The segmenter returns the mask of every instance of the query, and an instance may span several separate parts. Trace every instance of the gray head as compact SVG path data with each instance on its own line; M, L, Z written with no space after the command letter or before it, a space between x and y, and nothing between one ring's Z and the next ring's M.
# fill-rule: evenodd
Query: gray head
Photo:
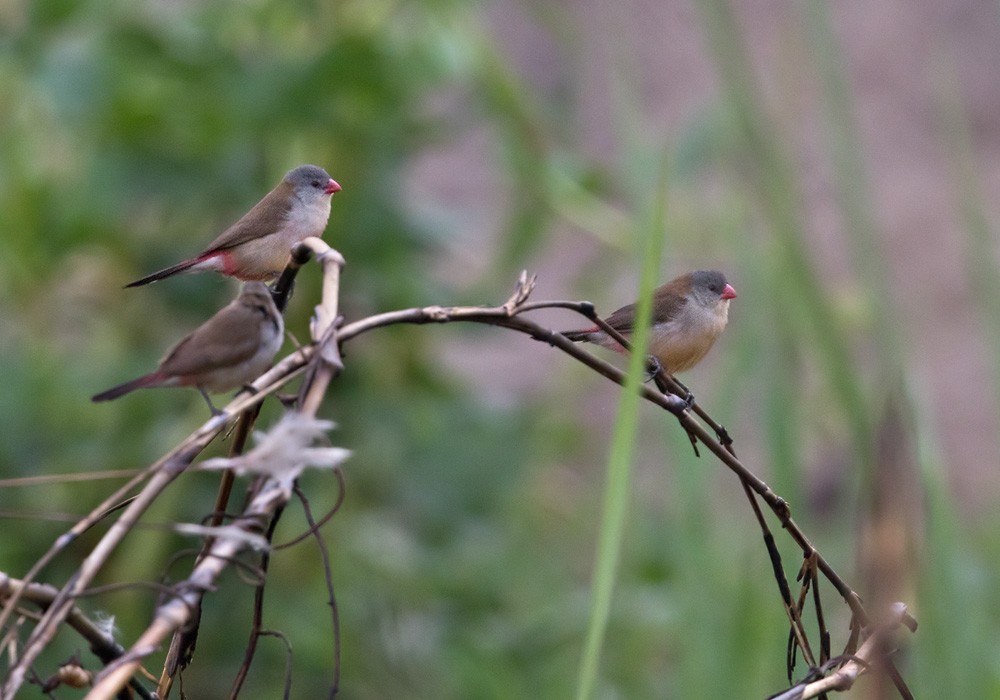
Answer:
M700 270L691 273L692 292L697 300L705 306L713 305L721 300L727 301L736 297L736 292L727 282L725 275L721 272L712 270Z
M287 173L283 181L293 186L296 192L300 197L308 193L314 193L318 195L330 195L341 190L340 186L323 168L313 165L301 165Z

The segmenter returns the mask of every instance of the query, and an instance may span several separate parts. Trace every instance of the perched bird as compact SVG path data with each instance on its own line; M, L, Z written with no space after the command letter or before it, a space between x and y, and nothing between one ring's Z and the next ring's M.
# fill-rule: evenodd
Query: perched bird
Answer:
M288 172L280 183L241 218L222 233L200 254L128 284L125 288L145 285L180 273L211 270L243 280L270 280L278 276L287 263L292 246L310 236L320 237L328 222L332 194L341 191L341 186L323 169L314 165L302 165Z
M653 294L652 327L648 351L666 371L672 374L689 369L701 360L727 325L730 300L738 295L720 271L695 271L676 278L656 289ZM571 340L589 342L620 352L625 349L597 327L562 333ZM635 304L630 304L615 311L605 319L606 323L628 340L631 336L635 321Z
M267 286L261 282L245 282L239 296L174 346L160 362L156 371L110 389L91 397L96 402L112 400L139 388L195 386L202 394L214 415L219 413L206 392L221 392L245 385L258 377L268 369L283 341L284 323Z

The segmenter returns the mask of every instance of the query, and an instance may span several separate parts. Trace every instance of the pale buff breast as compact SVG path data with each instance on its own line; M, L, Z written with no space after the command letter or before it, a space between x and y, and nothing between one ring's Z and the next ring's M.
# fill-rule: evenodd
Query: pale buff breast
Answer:
M649 349L650 354L654 354L670 373L682 372L696 365L707 353L726 326L728 319L729 300L725 300L709 309L691 304L686 305L682 313L672 320L654 326Z
M320 196L291 209L282 227L272 234L243 244L234 248L230 252L234 260L232 267L241 270L260 270L258 274L252 276L244 273L240 278L266 281L277 277L288 263L291 249L298 243L311 236L321 237L327 224L331 207L331 198L327 196Z

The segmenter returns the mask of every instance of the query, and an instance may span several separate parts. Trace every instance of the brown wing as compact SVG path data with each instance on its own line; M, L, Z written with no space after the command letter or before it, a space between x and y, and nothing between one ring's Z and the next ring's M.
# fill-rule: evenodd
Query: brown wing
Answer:
M633 328L634 314L635 304L630 304L616 310L605 319L606 323L616 330L622 333L630 333Z
M687 297L677 293L669 283L660 287L655 291L653 300L654 304L653 323L664 323L671 320L677 316L682 308L687 302Z
M221 234L206 248L205 253L232 248L248 241L257 239L274 233L280 229L285 223L292 204L291 187L288 183L282 182L242 217Z
M654 290L653 301L653 323L664 323L674 318L685 303L686 299L672 290L668 285L664 285ZM629 304L615 311L605 319L608 324L617 331L624 333L632 332L635 313L635 304Z
M262 316L243 305L231 304L222 310L171 349L160 365L161 370L170 375L187 375L203 373L217 368L234 366L253 357L260 346L260 326Z

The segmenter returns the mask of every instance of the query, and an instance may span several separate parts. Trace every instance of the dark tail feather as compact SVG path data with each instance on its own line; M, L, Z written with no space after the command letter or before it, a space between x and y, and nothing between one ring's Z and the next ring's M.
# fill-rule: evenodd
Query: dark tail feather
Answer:
M92 397L92 402L100 402L112 400L137 389L149 386L156 386L163 377L157 372L140 377L107 390Z
M595 327L587 329L570 331L563 331L560 333L572 341L577 342L589 340L589 336L599 330L599 328Z
M131 288L141 286L158 281L170 276L186 271L193 266L202 260L201 258L192 258L156 272L125 285L124 288Z

